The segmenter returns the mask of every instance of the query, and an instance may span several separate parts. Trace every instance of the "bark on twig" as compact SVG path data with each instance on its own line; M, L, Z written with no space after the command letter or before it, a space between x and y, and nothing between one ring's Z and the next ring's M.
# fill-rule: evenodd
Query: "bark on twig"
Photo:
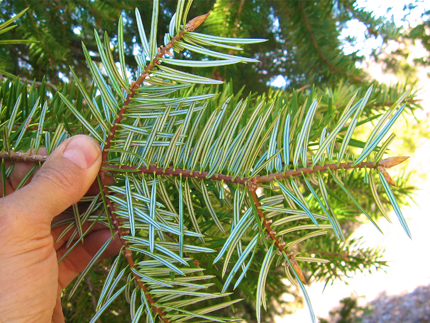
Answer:
M158 53L149 65L145 69L136 81L131 84L131 87L125 101L118 114L114 122L109 135L107 138L106 143L102 152L102 166L99 173L104 195L105 195L109 213L108 215L111 219L116 231L117 231L124 248L124 254L131 269L132 268L136 268L128 242L123 238L125 234L122 229L113 208L112 202L108 196L108 185L105 167L108 160L109 151L118 126L122 120L123 116L126 111L128 106L135 95L137 90L155 67L163 57L164 55L168 53L175 43L181 39L186 32L192 31L202 24L209 14L196 17L188 22L185 27L174 37L170 41L165 47L158 47ZM134 271L133 274L138 285L143 292L150 305L164 323L169 323L170 321L166 317L165 313L157 306L148 289L137 274Z

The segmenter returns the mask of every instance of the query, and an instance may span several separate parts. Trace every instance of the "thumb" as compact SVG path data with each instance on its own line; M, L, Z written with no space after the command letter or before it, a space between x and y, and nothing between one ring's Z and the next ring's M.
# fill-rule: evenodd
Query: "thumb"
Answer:
M100 169L101 161L101 150L99 145L96 140L84 135L78 135L68 139L58 146L46 161L28 185L14 193L6 197L6 204L11 203L12 216L17 220L20 218L28 223L28 221L40 224L50 224L54 217L81 199L94 181ZM7 205L2 205L7 210Z

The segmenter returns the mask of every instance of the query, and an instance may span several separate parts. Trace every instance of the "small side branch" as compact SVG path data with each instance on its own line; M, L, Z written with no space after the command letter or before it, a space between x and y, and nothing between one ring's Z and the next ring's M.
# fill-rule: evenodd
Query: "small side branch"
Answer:
M123 116L128 106L135 95L137 90L142 84L147 77L148 77L155 66L159 63L163 56L167 54L176 42L180 40L184 36L186 32L192 31L202 24L209 14L205 14L197 17L188 22L184 28L173 38L170 41L165 47L161 46L157 49L158 53L154 59L152 60L151 64L147 66L136 81L131 84L131 88L123 105L119 112L117 117L114 122L109 136L107 137L106 144L103 150L102 157L102 166L107 162L108 152L117 129L118 124L122 121Z
M234 32L233 37L236 38L237 36L238 29L240 20L240 18L244 3L244 0L241 0L238 11L237 16L235 21Z
M309 22L307 18L303 3L304 2L300 1L300 8L302 15L302 17L309 34L310 40L316 50L318 54L326 63L331 71L336 74L340 74L345 76L351 79L356 82L361 82L364 81L360 78L356 76L347 75L346 73L340 70L336 69L336 68L325 55L318 44L315 39Z
M102 154L102 162L100 171L99 171L103 192L106 197L109 215L124 247L124 253L130 268L136 268L128 242L124 238L125 234L114 211L112 202L108 197L108 186L105 167L108 160L109 150L116 133L117 127L121 123L123 116L126 111L129 104L136 94L137 89L141 86L144 81L159 62L162 57L167 54L174 44L182 38L187 31L192 31L204 22L208 15L206 14L195 18L188 22L184 28L164 47L158 47L158 53L137 80L131 84L131 87L124 103L119 111L108 136ZM166 317L165 313L157 306L148 289L137 274L133 273L133 274L139 287L144 293L147 300L150 305L164 323L169 323L170 321Z
M302 282L302 283L306 285L306 281L302 272L300 268L296 262L293 255L288 253L284 247L285 243L281 242L276 236L276 232L271 228L269 223L260 208L260 203L257 195L255 191L255 186L250 189L250 194L253 202L256 208L259 218L262 219L262 224L265 229L267 233L274 242L276 247L289 258L293 265L296 273Z
M112 202L107 196L109 194L108 190L107 185L103 184L103 192L106 197L106 200L110 218L115 229L118 233L118 235L124 248L124 254L128 264L130 268L136 268L130 247L127 241L123 238L126 234L121 226L120 221L117 217L113 207ZM143 292L150 305L153 309L160 317L161 320L165 323L171 323L165 316L164 312L155 305L155 301L152 297L148 289L142 281L140 276L133 272L133 275L139 287Z
M47 155L33 154L30 152L23 153L19 152L10 151L10 153L6 152L0 152L0 159L11 160L11 161L22 162L45 162L48 156Z

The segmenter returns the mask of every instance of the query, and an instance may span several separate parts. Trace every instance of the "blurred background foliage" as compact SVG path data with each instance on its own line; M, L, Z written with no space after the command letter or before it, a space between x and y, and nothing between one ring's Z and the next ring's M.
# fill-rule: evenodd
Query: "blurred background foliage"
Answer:
M417 70L430 65L430 10L423 13L421 22L412 28L403 28L396 25L392 19L377 16L358 6L355 0L309 1L251 0L194 0L189 17L211 12L200 32L230 37L266 38L267 42L243 48L243 55L259 59L260 63L251 65L239 64L233 66L201 69L198 74L226 81L225 85L208 90L219 93L210 104L215 107L233 93L232 107L241 97L248 97L249 102L265 99L278 105L302 106L317 98L320 102L319 116L332 115L334 110L344 108L356 91L360 98L371 84L375 89L362 117L367 123L372 123L407 90L405 119L396 127L399 139L391 149L396 155L411 154L422 138L429 137L429 126L413 117L420 108ZM73 67L77 75L90 87L87 81L88 72L81 45L82 40L95 60L100 62L94 37L94 28L99 33L106 31L115 48L118 16L122 14L124 18L124 36L126 60L131 79L136 76L136 63L132 55L140 51L134 8L138 7L143 17L151 17L152 0L113 1L57 0L3 0L0 4L0 24L25 9L30 8L16 23L17 27L0 35L0 40L19 39L38 42L27 44L9 44L0 46L0 69L17 76L14 80L2 75L0 82L0 100L11 104L24 89L28 94L21 104L31 106L37 96L51 98L51 104L65 123L74 123L72 114L65 115L56 89L84 104L70 81L69 66ZM332 262L325 264L309 263L303 270L309 282L343 280L358 271L369 271L382 269L386 266L381 249L360 249L360 240L353 239L341 244L334 243L334 236L325 235L298 246L295 252L310 255L314 252ZM99 264L90 274L79 289L80 297L64 302L65 316L69 322L84 322L89 320L109 267L109 260ZM303 307L303 300L294 286L277 283L285 276L284 267L280 266L269 277L266 289L270 305L262 320L271 323L275 314L282 315ZM358 50L346 54L343 47L356 45L357 40L353 37L340 38L350 21L360 21L366 28L365 39L377 38L382 40L380 47L374 49L369 57L361 56ZM333 187L334 207L348 237L362 221L361 214L357 209L344 208L343 192ZM236 309L235 315L253 323L255 281L248 279L242 289L236 290L232 298L246 298ZM360 203L372 217L380 217L378 210L371 201L372 194L365 189L361 174L353 172L345 179L358 194ZM393 73L400 82L393 85L380 84L363 65L364 60L371 60L382 65L385 72ZM160 44L176 6L176 0L161 0L160 5L159 33L158 38ZM120 303L126 301L119 298L103 318L103 322L120 322L129 320L128 306ZM412 197L413 188L400 170L395 177L398 186L392 189L403 205L409 201L403 196ZM426 55L412 60L408 59L416 44L423 44ZM405 18L419 1L404 6ZM363 127L358 130L357 148L361 137L369 133ZM294 301L287 301L280 297L284 292L293 295ZM390 52L383 50L394 42L398 44L397 49ZM185 51L182 58L203 59ZM274 88L275 80L282 80L283 89ZM259 268L251 268L251 279L254 271L258 277ZM218 275L220 271L214 266L213 271L207 273ZM150 18L142 21L149 30ZM207 88L196 88L194 92L208 91Z
M358 7L355 0L311 1L243 0L201 0L194 2L190 12L190 17L209 12L210 16L200 30L205 33L227 36L265 38L267 42L244 48L244 56L259 58L261 62L251 66L242 64L236 66L204 69L204 74L225 80L232 80L237 90L246 84L247 91L264 92L270 87L270 81L280 76L285 79L287 89L297 89L310 85L333 86L342 81L359 85L372 81L371 76L357 65L365 58L355 51L346 55L342 48L357 41L354 37L347 37L341 41L339 37L350 21L359 21L366 26L366 38L377 38L383 41L381 47L374 49L371 55L376 58L380 56L380 50L391 41L402 42L409 40L422 42L429 52L429 11L423 14L423 22L412 29L405 30L386 17L377 17L364 9ZM63 75L67 77L71 65L78 75L85 79L86 65L80 43L84 41L89 51L96 55L96 44L93 36L95 28L99 33L106 31L114 44L117 30L117 19L121 13L124 18L124 40L126 44L126 54L139 51L134 11L138 7L143 17L151 16L151 0L108 1L52 0L31 1L27 0L2 0L0 8L0 22L27 8L31 9L17 22L18 27L2 35L0 39L23 39L40 41L29 46L21 44L2 46L0 50L0 68L21 77L40 80L44 77L51 83L61 82ZM160 6L159 34L158 38L161 43L176 4L175 0L162 0ZM400 50L387 59L387 64L399 74L402 69L406 71L409 82L414 80L413 68L408 69L402 64L407 51ZM126 56L132 73L136 64L131 55ZM429 65L428 56L415 62ZM415 4L405 5L405 15ZM144 23L146 30L151 25L148 18ZM186 53L191 58L192 53Z

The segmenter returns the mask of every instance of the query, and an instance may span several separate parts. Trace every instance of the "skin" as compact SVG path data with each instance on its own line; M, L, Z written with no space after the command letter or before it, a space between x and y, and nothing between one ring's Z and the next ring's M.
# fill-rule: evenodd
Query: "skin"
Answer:
M6 184L6 197L0 199L0 322L64 322L60 299L62 291L86 266L95 254L111 235L110 230L102 225L95 225L93 230L85 238L59 265L56 261L67 251L66 244L73 230L56 244L55 241L65 226L51 229L52 222L72 216L70 212L63 212L79 200L89 191L90 195L97 194L94 183L101 164L101 151L97 142L90 137L79 135L68 139L59 146L36 173L29 184L14 193L14 190L23 177L34 164L25 162L15 164L13 171ZM120 242L116 237L101 257L106 258L117 254L120 248Z

